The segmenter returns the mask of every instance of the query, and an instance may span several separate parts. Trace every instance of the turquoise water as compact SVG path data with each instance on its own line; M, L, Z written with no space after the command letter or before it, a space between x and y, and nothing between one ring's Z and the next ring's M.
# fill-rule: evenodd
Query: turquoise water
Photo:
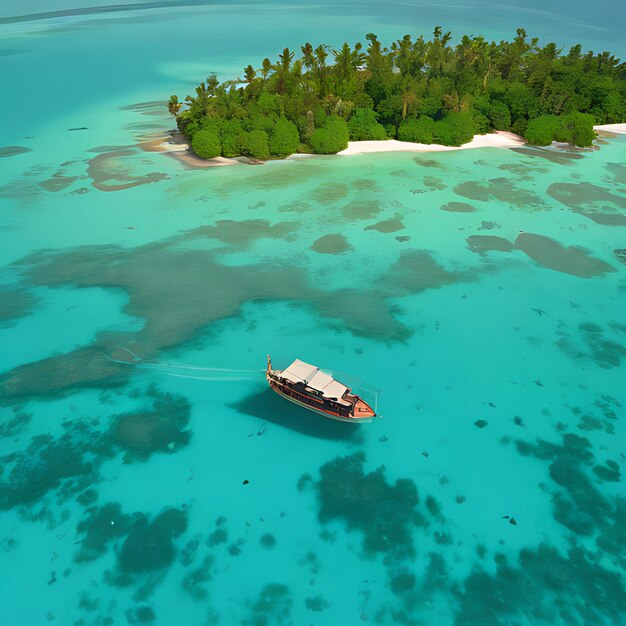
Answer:
M172 126L160 103L172 92L183 94L210 71L230 77L248 62L309 39L337 44L374 30L386 39L442 23L452 30L505 38L517 27L556 41L625 53L611 7L528 4L523 13L509 5L376 3L129 6L129 10L17 19L17 15L74 8L80 5L30 2L1 11L0 64L5 86L0 147L17 146L0 159L0 550L2 624L405 624L623 624L626 619L626 500L624 495L626 330L626 176L626 138L608 138L592 153L497 150L304 159L252 167L189 169L170 157L141 149L141 143ZM381 420L358 428L322 420L282 401L267 390L262 371L268 351L279 368L297 357L351 374L348 382L379 387ZM137 365L120 364L129 351L145 359Z

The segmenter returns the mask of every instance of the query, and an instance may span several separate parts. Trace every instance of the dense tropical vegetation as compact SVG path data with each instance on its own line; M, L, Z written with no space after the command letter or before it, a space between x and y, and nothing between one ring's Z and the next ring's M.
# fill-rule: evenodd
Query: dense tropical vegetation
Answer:
M462 145L475 135L495 130L508 130L525 136L531 144L546 145L555 140L589 147L594 137L593 124L621 122L626 119L626 65L607 52L583 54L580 44L573 47L565 54L553 42L541 47L520 28L512 41L490 42L479 36L465 36L453 47L450 34L437 27L430 41L408 35L384 48L374 33L366 36L367 46L345 44L338 49L307 43L301 47L302 57L295 59L295 53L286 47L275 62L265 58L259 70L248 64L243 77L220 84L215 75L200 84L183 102L173 95L167 104L182 133L190 140L193 151L203 158L244 155L256 158L283 157L296 152L335 153L345 148L349 140L397 138L402 141Z

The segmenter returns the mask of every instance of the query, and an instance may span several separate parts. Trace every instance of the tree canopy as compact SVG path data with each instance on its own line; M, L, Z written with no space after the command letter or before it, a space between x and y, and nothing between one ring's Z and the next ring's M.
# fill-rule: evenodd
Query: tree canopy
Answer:
M172 95L167 107L199 156L225 156L248 155L256 158L283 157L296 151L329 154L345 149L348 140L397 138L402 141L436 142L456 146L470 140L474 134L506 129L523 135L533 144L544 145L554 141L568 141L580 146L592 145L594 124L622 122L626 119L626 65L609 53L584 53L578 44L565 53L552 42L540 47L536 38L529 39L524 29L518 29L513 41L489 42L480 36L463 36L454 46L451 34L436 27L431 40L407 35L385 48L374 33L366 34L366 45L345 43L339 48L305 43L297 54L286 47L274 62L264 58L259 69L249 64L243 71L243 77L221 83L212 75L182 102Z

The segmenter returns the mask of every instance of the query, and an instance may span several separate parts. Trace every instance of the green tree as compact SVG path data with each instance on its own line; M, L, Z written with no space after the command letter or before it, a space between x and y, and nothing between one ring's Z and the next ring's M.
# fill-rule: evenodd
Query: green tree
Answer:
M404 122L399 126L398 133L398 139L401 141L429 144L433 142L433 136L435 125L433 118L421 115L419 119L410 119Z
M264 130L253 130L243 134L241 139L242 151L246 156L262 160L267 160L270 155L268 135Z
M349 135L348 127L344 119L337 116L329 116L323 126L315 130L311 137L310 144L316 154L334 154L348 147Z
M528 86L518 81L508 83L504 97L504 100L510 111L513 122L520 118L530 118L537 117L539 113L539 106L536 98Z
M487 115L494 129L504 131L509 129L511 125L511 115L509 109L505 103L499 100L492 100L490 103Z
M243 130L240 120L234 119L232 120L223 120L221 124L220 133L222 156L227 157L234 157L240 155L242 142Z
M348 123L348 126L350 139L354 141L369 140L379 140L386 139L385 129L382 125L378 123L375 111L363 108L357 108Z
M276 123L269 140L269 150L272 155L284 157L297 152L300 139L297 127L294 123L284 118L280 118Z
M528 142L533 145L542 146L550 145L556 138L559 132L559 121L557 116L551 115L543 115L529 121L524 135Z
M193 136L191 147L194 153L200 157L206 159L210 159L221 155L221 147L220 136L216 130L202 129L204 130L198 130Z
M579 147L591 147L596 134L593 128L595 121L593 115L574 112L567 115L560 117L556 137L558 141L567 142Z
M472 114L468 112L451 112L443 119L435 123L433 134L433 138L435 142L450 146L459 146L472 140L476 129Z

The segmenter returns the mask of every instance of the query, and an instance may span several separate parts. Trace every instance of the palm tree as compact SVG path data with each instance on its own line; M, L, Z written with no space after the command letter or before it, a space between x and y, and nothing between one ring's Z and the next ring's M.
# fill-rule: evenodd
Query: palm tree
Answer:
M436 26L433 33L434 39L429 43L426 58L432 76L442 76L444 67L449 60L451 50L448 46L451 36L451 32L442 33L442 27Z
M314 51L312 45L308 42L303 46L301 46L301 50L303 54L303 63L308 72L313 68L315 59L314 56Z
M262 79L262 84L264 85L267 78L272 68L272 66L271 62L269 58L265 58L262 63L261 71Z
M168 110L171 115L175 117L177 116L179 112L182 105L179 101L177 95L172 95L168 102Z
M413 46L411 36L406 34L402 39L392 43L391 48L395 66L399 69L401 74L406 75L411 74L411 59Z
M344 43L340 50L332 50L335 61L335 71L340 82L349 80L352 68L351 61L351 55L352 55L350 47L348 43Z
M192 112L197 112L205 115L208 109L211 95L205 82L201 82L195 89L196 97L188 95L186 101L189 107Z
M320 96L324 96L326 93L326 60L328 57L328 51L326 50L326 46L320 45L315 48L315 71L314 73L317 84L319 90Z
M208 77L206 81L207 85L207 89L210 95L214 95L216 90L220 83L215 74L213 74Z
M295 54L288 49L290 48L285 48L279 56L278 63L276 64L277 80L277 89L278 93L283 94L286 89L290 74L291 63Z
M256 72L254 68L250 65L249 65L245 68L244 69L245 81L248 85L252 83L256 77Z

